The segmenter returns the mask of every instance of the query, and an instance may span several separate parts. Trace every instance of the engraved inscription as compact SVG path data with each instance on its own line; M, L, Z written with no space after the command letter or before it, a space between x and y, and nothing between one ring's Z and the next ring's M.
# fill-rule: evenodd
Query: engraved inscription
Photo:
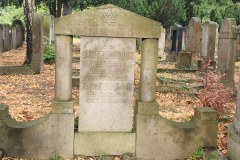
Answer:
M135 58L136 40L129 38L117 38L95 37L84 37L81 39L80 76L80 98L79 121L80 126L79 131L130 131L132 127L133 103L134 72ZM89 122L90 118L92 122ZM123 118L125 122L122 121Z
M108 24L115 23L116 21L115 20L115 16L112 10L110 8L109 10L105 10L103 13L103 21Z

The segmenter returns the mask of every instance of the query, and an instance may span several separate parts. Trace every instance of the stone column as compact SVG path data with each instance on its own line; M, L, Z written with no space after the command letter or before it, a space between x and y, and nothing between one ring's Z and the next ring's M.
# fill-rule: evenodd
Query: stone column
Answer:
M143 102L153 102L155 101L156 83L157 64L158 52L158 41L155 39L144 39L142 43L142 50L141 57L142 60L141 65L141 75L140 94L140 101Z
M56 38L56 66L55 71L56 69L55 78L55 100L60 101L71 101L72 97L72 46L73 40L72 36L57 35Z
M44 16L35 14L36 15L33 15L32 33L32 42L33 46L32 47L32 56L31 69L32 73L38 74L42 72L43 68L43 24L43 17Z
M225 18L221 26L219 37L218 60L218 64L217 66L219 71L221 71L227 74L226 78L224 81L225 86L229 87L233 87L234 85L234 79L235 67L236 47L237 34L234 33L234 28L236 25L236 20L232 18Z

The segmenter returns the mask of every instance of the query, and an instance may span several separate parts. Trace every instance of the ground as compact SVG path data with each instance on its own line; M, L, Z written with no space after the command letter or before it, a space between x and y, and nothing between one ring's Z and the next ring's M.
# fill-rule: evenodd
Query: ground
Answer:
M45 64L43 73L39 75L0 75L0 103L8 104L11 117L19 121L30 121L41 117L51 111L51 103L54 98L55 68L54 63L52 64ZM177 121L183 121L190 120L193 115L194 107L201 105L199 98L196 96L197 88L193 87L187 88L193 84L197 86L202 84L197 80L201 77L200 73L169 73L165 72L163 73L158 73L159 80L156 81L157 86L156 99L160 105L160 114L165 117ZM228 113L223 116L219 119L218 130L219 128L218 139L218 149L224 154L226 154L226 145L227 127L232 121L236 103L235 98L232 102L228 104L231 108ZM21 65L24 61L26 45L16 50L13 50L8 52L0 53L0 66L13 65ZM140 55L136 53L136 61L138 62L135 67L135 90L134 98L137 99L139 94L140 68L138 64L140 63ZM75 87L73 91L75 114L77 117L78 107L78 100L79 90ZM167 69L175 67L171 64L159 63L157 68ZM79 43L76 41L73 50L77 52ZM75 63L73 67L75 69L79 69L79 64ZM169 83L169 79L174 80L173 83ZM89 159L94 159L94 157L89 157ZM182 82L178 84L174 82ZM119 157L115 157L115 159L119 159Z

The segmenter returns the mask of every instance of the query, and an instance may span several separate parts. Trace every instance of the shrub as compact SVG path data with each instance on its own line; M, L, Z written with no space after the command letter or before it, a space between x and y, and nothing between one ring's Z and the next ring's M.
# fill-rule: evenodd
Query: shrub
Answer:
M44 60L44 62L49 64L54 62L55 58L55 52L56 54L54 46L52 44L50 45L45 45L44 52L44 56L43 54Z
M200 99L201 103L204 107L210 107L217 111L218 118L222 113L226 113L229 109L229 108L226 104L232 100L235 94L233 90L229 88L225 88L223 84L222 85L221 80L224 75L218 72L212 72L210 71L205 74L205 85L204 89L200 90L197 94Z

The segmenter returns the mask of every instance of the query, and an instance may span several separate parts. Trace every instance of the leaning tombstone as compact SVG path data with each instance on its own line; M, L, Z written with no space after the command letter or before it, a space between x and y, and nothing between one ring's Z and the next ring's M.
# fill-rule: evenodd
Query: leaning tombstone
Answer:
M237 103L235 117L234 121L228 128L228 138L227 153L231 160L239 160L240 154L240 80L239 80L238 84L237 95ZM240 74L239 77L240 78Z
M236 49L236 45L237 35L238 34L234 33L234 29L236 26L236 20L232 18L225 18L222 23L219 35L218 62L217 67L219 71L226 74L225 79L224 77L223 83L228 87L234 87L235 82L234 81L235 65Z

